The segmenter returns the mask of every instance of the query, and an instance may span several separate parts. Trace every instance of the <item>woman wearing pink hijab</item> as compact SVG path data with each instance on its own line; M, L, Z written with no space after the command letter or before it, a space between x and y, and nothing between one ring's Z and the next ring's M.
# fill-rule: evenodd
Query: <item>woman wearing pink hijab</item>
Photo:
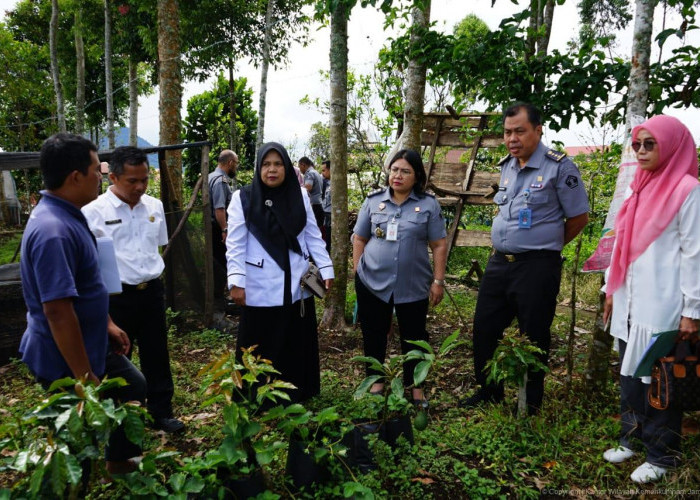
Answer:
M620 356L621 430L619 446L605 451L604 458L609 462L620 463L636 456L635 441L640 440L646 449L646 461L631 474L633 482L642 483L657 480L679 463L682 412L671 408L661 411L650 406L647 399L649 377L633 377L634 372L653 334L664 331L679 329L679 337L684 339L697 334L700 323L700 197L697 150L689 130L676 118L660 115L652 118L632 130L632 146L636 153L638 167L630 187L631 193L622 206L615 224L616 241L607 275L604 321L610 320L610 333L616 340Z

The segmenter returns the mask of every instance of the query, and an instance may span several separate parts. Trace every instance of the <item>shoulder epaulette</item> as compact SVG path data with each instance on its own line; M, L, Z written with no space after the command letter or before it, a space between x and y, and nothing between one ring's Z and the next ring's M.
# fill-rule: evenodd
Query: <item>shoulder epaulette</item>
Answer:
M511 157L510 153L500 160L499 161L497 164L499 166L501 166L507 162Z
M545 156L552 160L556 162L561 162L567 155L566 153L558 151L551 149L549 149L546 154Z
M368 197L371 197L379 194L384 192L386 190L383 188L379 188L373 191L368 194Z

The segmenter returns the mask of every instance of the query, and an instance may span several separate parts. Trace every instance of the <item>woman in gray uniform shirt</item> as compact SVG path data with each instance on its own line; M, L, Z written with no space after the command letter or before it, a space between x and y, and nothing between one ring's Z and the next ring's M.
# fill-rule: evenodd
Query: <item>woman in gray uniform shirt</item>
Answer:
M395 308L400 331L402 352L406 353L415 347L406 340L428 340L428 334L425 327L428 305L437 305L443 298L447 250L445 225L439 204L433 196L424 192L427 180L422 160L417 151L401 150L391 159L387 187L371 193L362 206L354 229L353 246L353 259L359 319L363 335L365 354L383 361L386 355L387 335L391 324L392 312ZM428 407L422 388L412 389L412 398L417 406ZM404 365L404 384L409 387L413 382L415 362ZM432 249L435 269L431 269L427 246ZM370 390L375 393L383 390L382 384L377 383Z

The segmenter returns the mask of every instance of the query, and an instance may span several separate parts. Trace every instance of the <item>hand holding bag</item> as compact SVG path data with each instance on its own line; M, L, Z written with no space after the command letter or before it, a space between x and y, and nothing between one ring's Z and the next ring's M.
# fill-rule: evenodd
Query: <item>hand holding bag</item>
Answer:
M321 276L319 268L313 263L309 261L309 266L307 272L301 277L301 287L309 291L315 296L319 298L324 298L326 291L325 282Z
M651 383L648 393L649 404L653 407L660 410L666 410L670 405L681 411L695 411L700 410L700 365L698 361L700 357L700 341L696 340L692 345L690 341L682 341L677 343L672 355L658 359L652 368Z

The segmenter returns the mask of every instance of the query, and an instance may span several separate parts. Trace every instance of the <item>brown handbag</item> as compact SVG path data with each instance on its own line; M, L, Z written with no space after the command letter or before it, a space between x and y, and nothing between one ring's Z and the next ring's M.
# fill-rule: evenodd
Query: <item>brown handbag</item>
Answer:
M666 410L669 406L682 411L695 411L700 410L700 365L697 361L700 357L700 341L696 341L692 344L688 341L677 342L672 355L658 359L652 367L651 382L648 392L648 399L651 406L660 410Z

